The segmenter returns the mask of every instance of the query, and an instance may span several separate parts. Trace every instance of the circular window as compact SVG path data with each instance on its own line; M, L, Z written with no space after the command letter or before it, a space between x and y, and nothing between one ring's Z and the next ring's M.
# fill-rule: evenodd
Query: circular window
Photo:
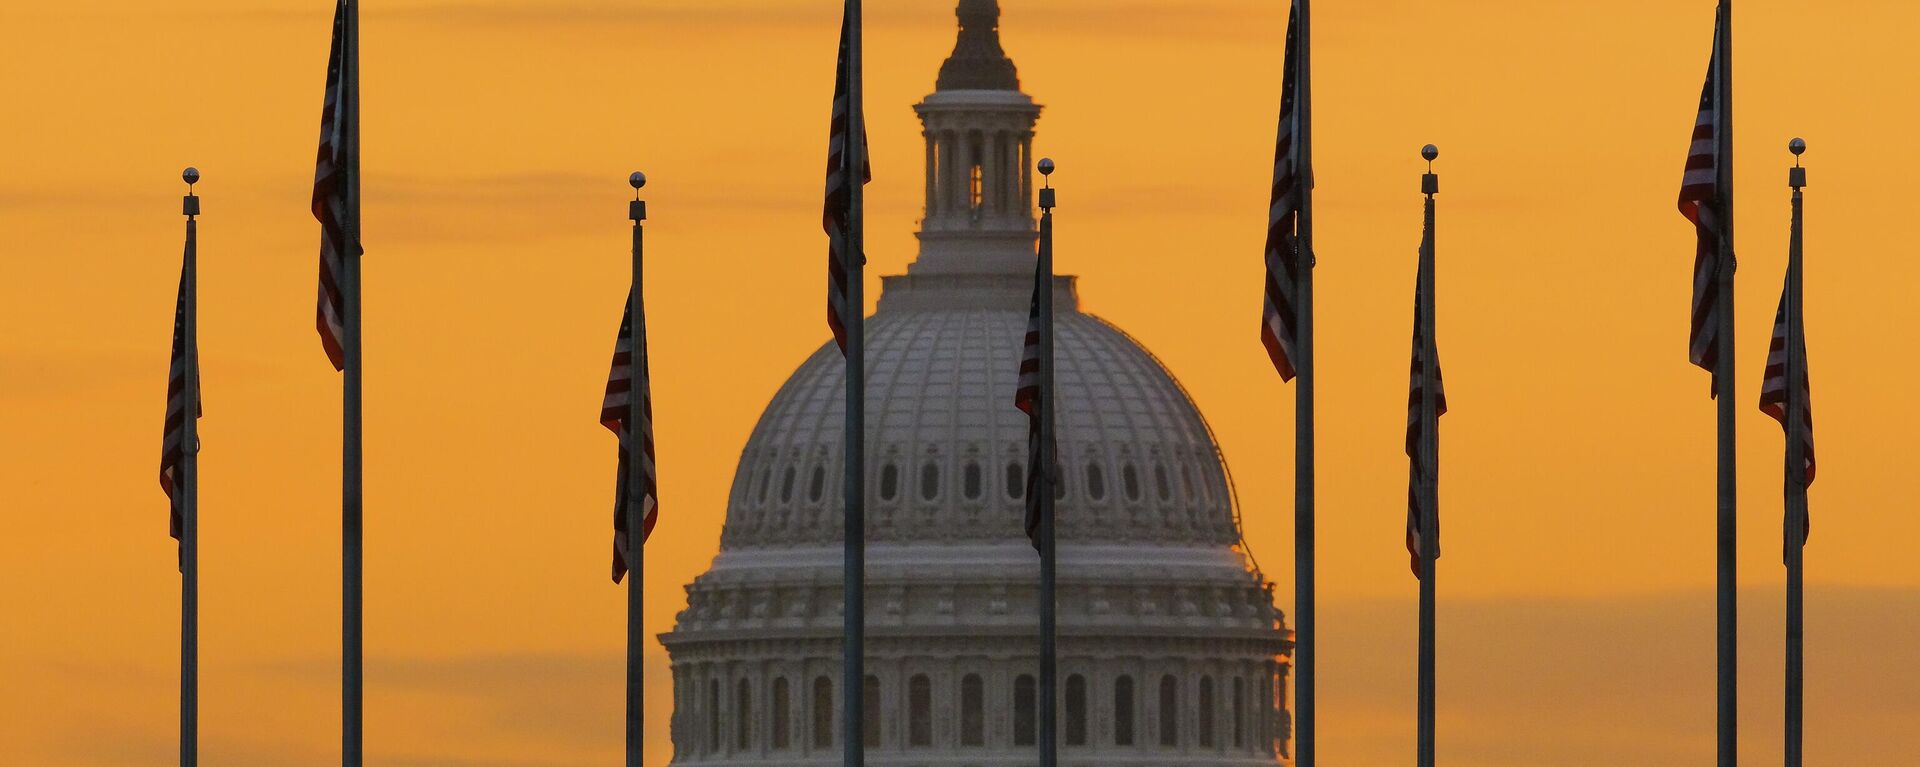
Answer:
M1024 469L1019 462L1008 462L1006 469L1006 492L1009 498L1016 500L1023 498L1025 493Z
M825 486L825 477L824 466L816 466L812 475L808 492L810 502L817 503L822 500Z
M1106 489L1104 482L1104 474L1100 466L1096 463L1089 463L1086 468L1086 481L1090 498L1095 501L1100 501L1104 500Z
M879 491L881 500L886 501L892 501L897 497L899 488L899 469L897 465L889 463L882 468L880 479Z
M1137 469L1132 464L1128 464L1123 467L1122 480L1124 491L1128 500L1138 502L1141 497L1141 488Z
M939 495L939 486L940 474L938 464L930 460L923 467L920 479L920 494L924 501L934 501Z
M796 471L794 467L790 466L785 469L783 476L780 500L783 502L788 502L792 500Z
M976 500L981 497L983 488L982 470L978 463L970 461L966 464L963 474L963 489L965 497L969 500Z

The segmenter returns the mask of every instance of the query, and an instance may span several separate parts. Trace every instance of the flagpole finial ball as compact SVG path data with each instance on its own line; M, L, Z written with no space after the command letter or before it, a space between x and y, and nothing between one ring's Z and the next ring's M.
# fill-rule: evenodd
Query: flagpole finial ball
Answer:
M1789 149L1791 153L1797 157L1803 154L1806 150L1806 142L1801 138L1795 137L1789 143Z
M1426 161L1431 162L1438 158L1439 151L1435 145L1431 144L1426 144L1421 150L1421 155Z
M647 179L644 173L636 171L630 175L629 180L630 186L636 190L640 189L645 186Z
M1055 169L1055 162L1050 158L1042 158L1038 164L1038 170L1044 176L1049 176Z
M187 167L182 173L182 177L185 183L192 185L197 183L200 178L200 172L194 167Z

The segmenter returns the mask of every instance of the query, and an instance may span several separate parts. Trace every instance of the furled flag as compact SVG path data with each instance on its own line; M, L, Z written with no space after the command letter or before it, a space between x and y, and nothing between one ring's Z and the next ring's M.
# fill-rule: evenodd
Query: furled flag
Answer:
M1018 372L1015 406L1029 416L1027 473L1024 492L1025 506L1025 529L1036 550L1042 546L1040 525L1043 500L1052 492L1050 479L1055 459L1050 448L1045 420L1050 415L1042 409L1041 350L1041 335L1043 331L1042 291L1048 289L1048 265L1044 258L1037 261L1029 316L1023 342L1023 353Z
M1719 188L1720 142L1724 116L1719 100L1722 55L1719 31L1716 23L1715 45L1701 99L1678 201L1679 210L1696 228L1696 259L1694 267L1689 344L1689 360L1710 372L1716 371L1719 297L1717 275L1720 268L1719 252L1723 193Z
M1798 372L1801 386L1793 394L1802 421L1801 432L1804 467L1803 485L1810 485L1814 478L1816 467L1810 399L1810 382L1806 366L1806 357L1803 322L1796 316L1790 329L1787 319L1787 296L1784 291L1777 313L1765 368L1760 400L1760 409L1780 422L1785 430L1787 423L1786 409L1789 389L1786 372L1789 338L1793 343L1794 358L1802 368ZM1810 530L1803 529L1802 541Z
M1410 476L1408 494L1408 510L1405 541L1410 557L1411 570L1416 577L1423 577L1424 568L1421 553L1423 531L1422 520L1429 515L1423 515L1423 479L1433 467L1423 465L1422 446L1425 435L1421 415L1421 400L1425 382L1422 375L1423 355L1428 348L1433 349L1433 387L1435 427L1439 416L1446 414L1447 408L1440 366L1437 357L1437 346L1426 347L1423 321L1424 300L1417 292L1407 427L1405 439L1405 451L1410 461ZM1440 556L1438 515L1436 510L1430 516L1433 521L1434 557Z
M1282 98L1278 128L1269 222L1265 247L1266 270L1261 338L1276 369L1285 381L1295 376L1293 361L1297 312L1294 304L1295 288L1300 267L1295 229L1301 200L1302 183L1301 162L1296 136L1300 116L1296 107L1297 85L1297 5L1290 14L1283 71Z
M602 406L600 422L617 436L619 440L612 569L612 581L619 583L628 570L626 553L629 541L628 502L632 495L639 495L643 517L642 546L646 542L655 526L658 513L657 482L646 342L644 336L644 319L639 344L641 380L636 386L630 375L630 364L636 346L630 295L629 302L620 327ZM640 480L643 484L638 493L630 493L629 482L630 455L627 422L630 412L631 395L637 389L641 398L640 447Z
M843 17L831 118L822 229L829 235L829 287L828 322L836 342L844 355L847 344L844 317L848 308L849 276L844 259L850 232L852 191L848 180L847 155L851 149L848 138L854 132L849 129L850 114L849 30L851 15ZM863 151L861 178L862 185L872 180L871 163ZM867 145L864 124L859 129L862 149ZM863 307L852 307L856 311L863 311Z
M172 344L161 457L159 469L159 482L170 503L170 535L177 540L182 537L184 521L182 507L183 499L175 493L175 473L189 449L197 450L197 445L190 448L185 443L186 421L187 343L185 323L187 307L186 276L184 266L176 307L176 313ZM197 396L192 408L197 419L202 413L202 407Z
M337 370L344 370L345 309L343 287L348 236L348 208L346 176L352 159L347 155L358 125L351 125L348 112L352 101L344 71L348 9L345 0L337 5L328 68L315 180L311 201L312 213L322 226L317 314L317 329L328 357Z

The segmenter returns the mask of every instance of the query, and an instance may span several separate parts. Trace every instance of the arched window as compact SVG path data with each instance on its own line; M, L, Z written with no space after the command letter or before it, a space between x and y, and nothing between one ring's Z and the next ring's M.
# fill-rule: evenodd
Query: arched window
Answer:
M783 749L789 747L790 733L790 708L788 680L784 677L776 677L772 685L772 698L770 706L771 726L770 738L772 749Z
M1123 488L1128 501L1137 503L1141 498L1141 487L1138 472L1135 466L1129 463L1123 466L1122 477Z
M818 748L829 748L833 745L834 715L833 684L828 676L817 676L813 684L813 708L812 713L813 747Z
M1087 741L1086 682L1084 675L1072 674L1066 680L1065 696L1066 719L1065 726L1065 744L1069 746L1085 746Z
M880 500L891 501L897 499L899 487L899 467L893 463L889 463L881 469L879 489Z
M937 463L930 460L923 465L920 477L920 495L924 501L932 501L938 498L939 492L940 471Z
M1135 710L1135 699L1134 682L1131 676L1123 675L1115 679L1113 696L1114 745L1119 746L1132 746L1134 742Z
M1036 700L1035 681L1032 675L1021 675L1016 678L1014 686L1013 715L1013 740L1015 746L1030 746L1035 744L1036 712L1035 708Z
M1017 462L1008 462L1006 469L1006 493L1009 498L1015 500L1023 499L1025 492L1025 473L1021 464Z
M1232 746L1237 749L1245 748L1246 743L1245 736L1246 711L1245 702L1245 679L1236 676L1232 681Z
M862 725L864 746L878 748L881 741L881 720L879 679L870 675L864 678L862 687L863 707L863 718Z
M770 477L771 473L770 469L762 469L757 480L757 502L764 504L768 499L768 494L770 487Z
M1201 747L1210 748L1215 746L1215 707L1214 682L1212 676L1204 676L1200 679L1198 694L1198 740Z
M981 165L976 163L971 166L969 173L969 190L970 210L979 211L983 205L983 169Z
M1166 675L1160 680L1159 691L1159 744L1164 747L1174 747L1178 745L1178 682L1174 676Z
M736 693L736 704L737 714L735 722L736 750L745 751L750 748L752 731L751 688L748 679L742 679L737 682Z
M981 497L983 490L983 480L981 467L977 461L970 461L964 466L963 477L963 490L965 498L969 500L977 500Z
M961 705L960 728L961 746L984 746L983 685L982 678L976 674L966 674L961 681Z
M708 704L706 708L708 731L708 753L719 753L722 747L721 728L722 717L720 698L721 693L719 680L715 679L709 681L708 692Z
M788 466L783 473L782 485L780 499L782 503L790 502L792 499L796 474L796 469L792 466Z
M825 475L824 466L816 466L811 477L808 494L810 503L819 503L823 498L825 487Z
M1172 500L1172 490L1166 470L1165 465L1155 465L1154 470L1154 478L1157 495L1160 501L1165 502Z
M1103 471L1099 464L1090 462L1087 466L1085 471L1089 497L1095 501L1103 501L1106 493Z
M908 745L912 747L928 747L932 745L931 701L931 687L929 678L925 675L914 675L909 682L909 712Z

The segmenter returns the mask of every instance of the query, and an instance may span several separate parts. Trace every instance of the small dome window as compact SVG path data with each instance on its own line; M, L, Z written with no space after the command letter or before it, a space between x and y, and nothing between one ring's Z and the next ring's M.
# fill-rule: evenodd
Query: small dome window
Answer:
M1182 493L1183 497L1190 500L1195 497L1190 466L1183 464L1180 469L1181 485Z
M923 465L920 480L920 494L923 500L932 501L938 498L939 492L940 473L938 464L933 461L929 461Z
M1154 470L1154 481L1158 498L1163 502L1170 501L1172 496L1172 490L1166 470L1163 465L1155 465Z
M780 499L783 503L792 501L793 492L796 475L796 468L788 465L783 474L782 486Z
M1089 496L1093 501L1104 501L1106 494L1104 473L1099 463L1089 463L1086 468L1086 479Z
M823 498L825 486L825 475L824 466L816 466L811 477L808 493L809 501L813 503L819 503Z
M1141 488L1138 471L1133 464L1125 464L1122 471L1122 482L1127 501L1138 502L1141 498Z
M896 464L890 463L882 468L880 476L879 493L882 501L892 501L897 498L899 489L899 469Z
M1015 500L1023 499L1025 492L1025 480L1023 466L1018 461L1010 461L1006 468L1006 493L1009 498Z
M758 476L757 485L757 498L758 502L764 504L767 500L770 487L771 472L770 469L762 469Z
M963 490L965 497L969 500L977 500L982 496L983 486L982 468L977 461L969 461L964 468L963 477Z

